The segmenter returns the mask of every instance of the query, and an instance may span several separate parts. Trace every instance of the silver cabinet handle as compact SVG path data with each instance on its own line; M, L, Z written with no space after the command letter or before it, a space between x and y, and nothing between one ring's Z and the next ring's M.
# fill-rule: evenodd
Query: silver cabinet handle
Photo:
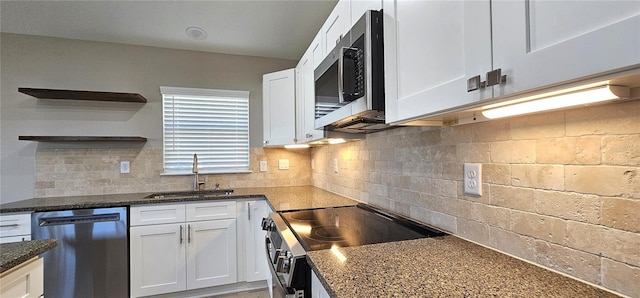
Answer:
M247 203L248 217L249 222L251 219L251 206L249 202Z
M18 227L20 225L18 224L8 224L6 225L0 225L0 228L14 227Z
M184 243L183 242L183 227L184 226L180 225L180 244Z
M187 233L188 241L186 242L191 243L191 226L190 224L186 225L188 226L188 230Z

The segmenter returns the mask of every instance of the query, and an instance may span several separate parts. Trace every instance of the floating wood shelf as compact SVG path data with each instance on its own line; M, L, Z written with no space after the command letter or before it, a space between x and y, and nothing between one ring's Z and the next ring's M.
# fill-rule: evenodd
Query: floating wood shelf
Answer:
M25 141L54 142L146 142L147 138L142 137L122 136L19 136L18 139Z
M82 100L95 101L129 102L147 103L147 99L141 95L136 93L125 93L107 92L85 91L69 90L49 89L27 88L19 88L17 91L37 98L46 99Z

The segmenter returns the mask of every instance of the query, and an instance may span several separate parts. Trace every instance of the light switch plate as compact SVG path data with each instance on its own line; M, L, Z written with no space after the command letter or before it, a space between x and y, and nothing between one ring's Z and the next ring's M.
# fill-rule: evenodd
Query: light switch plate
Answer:
M339 170L338 163L338 159L334 159L333 162L333 169L334 173L338 173L338 168Z
M464 193L467 194L477 196L482 196L482 164L476 163L464 163Z
M120 173L122 174L126 174L130 173L130 161L121 161L120 164Z
M282 159L278 160L278 166L279 170L288 170L289 168L289 160L287 159Z
M267 161L260 161L259 164L259 168L260 172L266 172L267 170Z
M315 161L313 158L311 161L311 169L314 170L315 168Z

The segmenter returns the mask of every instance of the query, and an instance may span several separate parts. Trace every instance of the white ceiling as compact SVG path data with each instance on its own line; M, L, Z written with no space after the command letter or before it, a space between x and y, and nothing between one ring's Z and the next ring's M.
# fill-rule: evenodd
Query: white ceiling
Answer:
M131 44L222 53L298 60L300 58L338 0L268 0L246 1L241 0L179 1L98 1L94 0L76 1L34 1L28 0L12 1L0 0L0 28L1 32ZM192 40L185 33L185 29L191 26L201 27L209 34L205 40Z

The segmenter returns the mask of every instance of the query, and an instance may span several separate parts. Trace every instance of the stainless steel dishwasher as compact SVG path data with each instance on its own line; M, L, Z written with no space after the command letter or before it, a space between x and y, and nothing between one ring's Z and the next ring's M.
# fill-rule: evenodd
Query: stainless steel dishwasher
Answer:
M100 298L129 297L128 240L127 207L117 207L115 208L83 209L32 213L32 239L58 239L58 246L42 255L44 259L44 297L84 298L89 297Z

